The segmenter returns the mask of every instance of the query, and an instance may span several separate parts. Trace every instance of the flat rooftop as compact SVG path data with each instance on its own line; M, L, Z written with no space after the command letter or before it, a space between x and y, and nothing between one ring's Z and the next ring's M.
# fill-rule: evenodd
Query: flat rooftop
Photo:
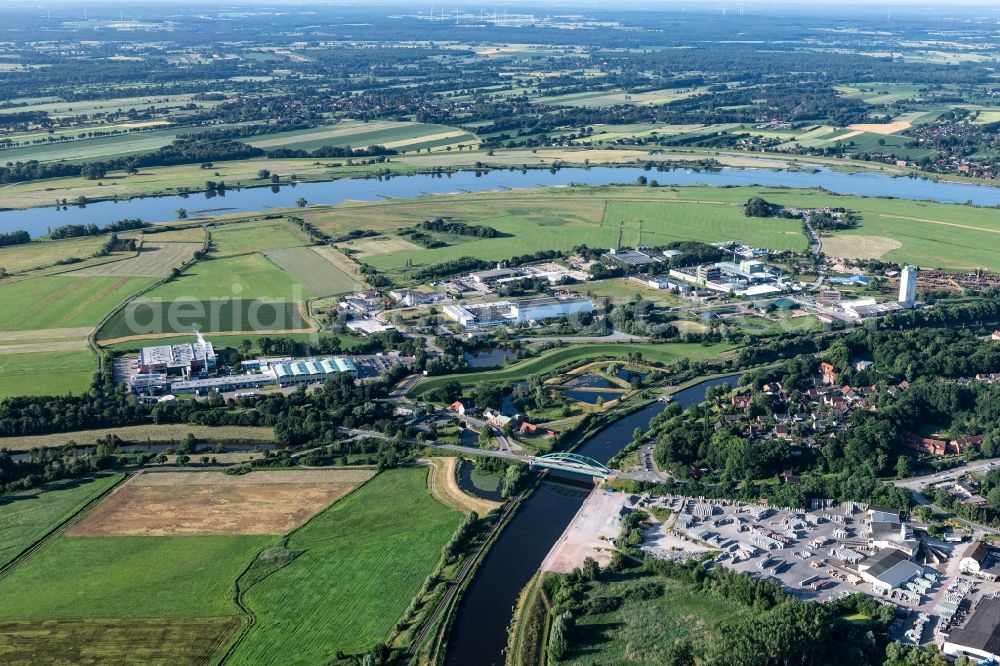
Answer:
M994 654L1000 654L1000 598L984 598L980 602L964 627L955 630L949 635L947 642L964 647L971 648Z

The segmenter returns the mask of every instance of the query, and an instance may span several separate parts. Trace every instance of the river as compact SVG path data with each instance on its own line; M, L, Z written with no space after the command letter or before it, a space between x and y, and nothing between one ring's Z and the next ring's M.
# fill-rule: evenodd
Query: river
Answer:
M576 477L570 478L549 472L544 482L523 504L489 551L459 604L455 621L450 631L445 664L452 666L501 666L504 662L503 652L507 641L507 628L519 595L571 520L593 487L593 482ZM585 441L575 452L605 463L629 442L636 427L647 429L651 419L665 408L666 404L657 402L622 418L599 431ZM673 399L684 408L703 402L708 388L728 382L734 384L740 375L736 374L708 380L677 392Z
M70 224L94 224L102 226L124 218L139 218L147 222L167 222L175 220L177 208L185 208L190 216L263 211L276 208L294 208L299 197L312 204L332 205L348 201L374 201L387 198L402 199L431 194L486 191L547 186L628 184L643 176L667 186L697 185L732 186L756 185L797 188L824 188L835 193L955 203L970 201L976 205L991 206L1000 204L1000 187L985 186L872 173L847 174L823 168L804 172L762 168L725 168L707 171L678 168L663 172L635 167L607 167L573 168L567 167L555 171L538 169L520 170L463 171L444 174L425 174L301 183L279 187L259 187L228 191L224 196L210 197L205 193L138 198L68 206L65 210L52 207L0 211L0 232L26 230L34 237L45 235L49 228ZM0 189L0 207L5 202Z

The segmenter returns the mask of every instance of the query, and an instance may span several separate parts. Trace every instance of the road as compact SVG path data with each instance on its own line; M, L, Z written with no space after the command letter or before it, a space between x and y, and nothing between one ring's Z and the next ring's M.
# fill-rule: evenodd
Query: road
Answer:
M944 472L917 477L894 480L892 485L913 490L917 490L923 486L932 483L937 483L958 478L970 473L986 472L993 467L1000 465L1000 458L993 458L967 464Z
M605 336L553 336L523 337L517 338L523 342L533 343L538 342L561 342L573 344L586 344L603 343L626 342L643 342L648 341L648 338L633 335L618 331L614 331L610 334Z

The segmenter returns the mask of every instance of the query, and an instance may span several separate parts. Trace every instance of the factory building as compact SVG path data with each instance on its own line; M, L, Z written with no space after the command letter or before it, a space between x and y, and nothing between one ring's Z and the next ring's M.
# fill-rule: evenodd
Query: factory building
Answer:
M156 374L181 375L186 377L215 371L217 362L215 353L212 343L206 341L199 332L196 343L147 347L140 349L138 364L141 374Z
M502 301L462 305L450 304L442 308L444 314L467 329L478 329L501 325L527 323L562 317L578 313L589 313L593 311L593 305L590 299L578 297L563 298L553 297L543 297L512 302Z
M299 361L276 364L270 367L278 383L281 387L309 384L321 382L334 375L342 373L349 373L356 378L358 374L357 367L350 359L342 358L325 358L305 361Z
M590 299L579 297L563 298L549 297L529 299L516 302L512 309L512 318L519 323L543 320L564 317L574 314L591 313L593 309L593 305Z

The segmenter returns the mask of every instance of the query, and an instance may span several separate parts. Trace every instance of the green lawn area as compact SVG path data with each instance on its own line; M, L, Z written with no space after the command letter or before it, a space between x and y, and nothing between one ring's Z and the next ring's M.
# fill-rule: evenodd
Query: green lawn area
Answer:
M645 362L657 361L667 363L680 358L699 360L713 357L730 349L729 345L720 343L707 346L693 343L597 343L568 346L547 351L536 357L519 362L499 370L440 376L422 380L410 391L409 396L416 398L423 396L452 381L456 381L465 387L484 382L500 382L520 380L530 376L550 372L560 367L581 359L596 360L600 357L622 358L638 351Z
M242 570L273 537L247 536L133 537L62 537L49 542L0 581L0 620L41 620L117 618L206 618L232 616L239 613L232 599L234 582Z
M232 655L231 664L320 664L332 659L339 649L350 654L362 651L385 639L440 558L441 550L461 521L461 516L434 500L426 488L426 469L397 469L382 473L310 521L288 539L288 548L304 552L290 564L253 586L244 595L245 602L257 616L257 623Z
M669 579L657 578L667 588L662 596L652 599L627 598L619 609L611 613L592 615L586 614L578 618L570 652L567 658L556 663L583 666L597 663L642 666L652 666L665 663L670 648L678 639L689 639L696 645L704 643L723 621L747 610L732 602L703 593L696 593L684 584ZM631 574L623 580L596 583L587 595L589 599L602 596L624 596L628 589L644 579L648 580L654 577Z
M89 501L111 486L121 478L120 473L93 479L83 479L69 483L58 484L44 490L18 495L6 496L0 500L0 566L4 565L58 524L72 515Z
M178 278L158 287L148 294L148 298L157 298L167 301L182 299L240 298L244 299L267 298L290 300L300 300L313 296L305 288L298 285L294 279L262 255L256 254L199 261Z
M0 354L0 398L31 395L64 395L70 392L80 394L89 389L96 369L96 361L94 355L85 349L70 351L33 352L14 354Z
M757 246L778 250L805 250L807 245L800 220L773 218L747 218L739 206L695 203L673 203L638 201L609 201L606 206L602 227L613 229L622 228L622 246L649 245L665 245L670 242L694 239L709 242L736 240Z
M0 330L15 331L56 328L95 326L110 311L133 294L152 283L153 279L143 278L45 276L0 284Z

